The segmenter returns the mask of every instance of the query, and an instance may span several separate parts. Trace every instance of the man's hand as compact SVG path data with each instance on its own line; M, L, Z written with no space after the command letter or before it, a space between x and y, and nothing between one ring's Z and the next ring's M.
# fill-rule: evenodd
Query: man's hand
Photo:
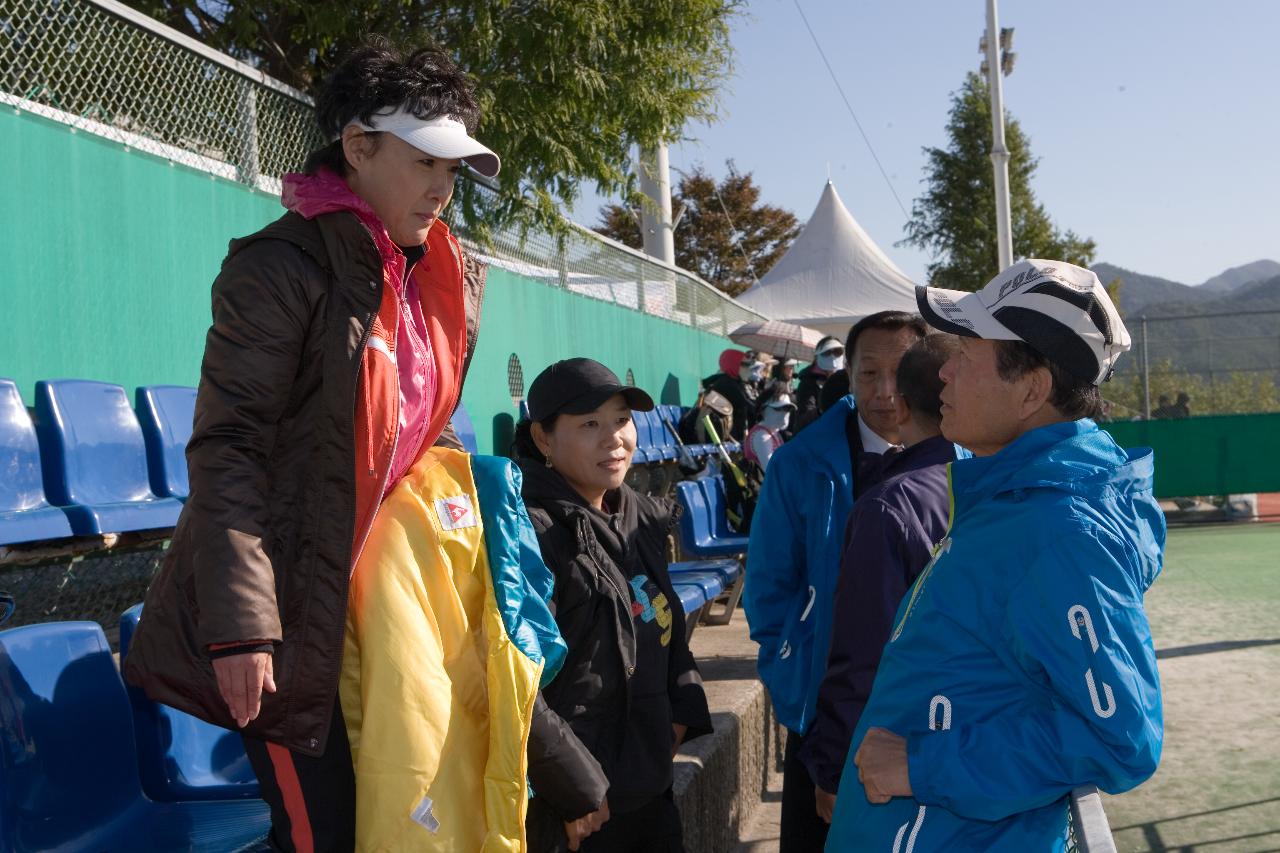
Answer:
M271 693L277 692L273 676L272 654L265 652L253 652L216 658L212 662L220 693L237 725L242 728L258 716L261 706L261 695L264 690Z
M576 820L564 823L569 851L578 851L582 840L601 828L611 818L606 797L599 808L594 812Z
M854 757L854 762L859 768L858 776L865 789L868 801L874 804L888 803L895 796L912 796L907 759L907 744L905 739L884 728L874 727L868 730Z
M829 824L832 822L834 809L837 795L827 791L819 786L815 786L816 811L819 817Z

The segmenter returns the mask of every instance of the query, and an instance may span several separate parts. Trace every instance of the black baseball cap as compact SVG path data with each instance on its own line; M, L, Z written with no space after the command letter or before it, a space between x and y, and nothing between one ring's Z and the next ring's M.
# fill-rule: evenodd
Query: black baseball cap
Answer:
M632 410L650 411L655 408L653 400L645 391L633 386L624 385L615 374L604 365L589 358L573 358L556 362L540 373L530 385L527 400L531 420L541 422L554 415L563 414L585 414L593 411L614 395L621 393Z

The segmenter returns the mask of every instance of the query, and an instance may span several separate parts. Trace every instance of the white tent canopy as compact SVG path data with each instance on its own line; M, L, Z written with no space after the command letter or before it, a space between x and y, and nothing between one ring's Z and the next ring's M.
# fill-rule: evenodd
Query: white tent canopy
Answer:
M762 279L738 297L739 301L766 316L842 337L851 325L863 317L882 310L916 311L913 282L888 258L851 215L829 180L811 217L792 246Z

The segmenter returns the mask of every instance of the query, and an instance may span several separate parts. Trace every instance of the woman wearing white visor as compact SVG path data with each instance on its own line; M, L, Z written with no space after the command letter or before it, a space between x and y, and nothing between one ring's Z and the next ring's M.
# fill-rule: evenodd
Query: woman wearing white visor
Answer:
M377 41L355 50L328 78L316 102L317 121L330 143L310 156L303 173L284 176L282 202L289 212L259 232L233 242L212 292L213 324L208 334L188 455L191 490L164 566L149 591L140 628L125 666L127 676L156 699L240 732L272 812L272 847L292 851L350 851L355 845L355 794L348 730L338 697L350 576L381 502L424 451L452 434L447 430L476 341L485 271L439 221L463 165L492 178L500 158L470 135L480 116L471 84L445 53L431 46L406 54Z

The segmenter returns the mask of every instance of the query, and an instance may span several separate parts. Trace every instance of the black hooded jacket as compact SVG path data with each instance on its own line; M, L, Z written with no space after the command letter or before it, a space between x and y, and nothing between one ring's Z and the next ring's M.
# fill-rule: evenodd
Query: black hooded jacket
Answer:
M625 485L605 496L609 514L590 507L556 471L534 463L524 464L523 496L538 537L543 557L556 578L551 607L569 651L559 676L543 690L536 701L528 750L530 783L543 808L530 807L530 817L547 806L563 821L576 819L597 809L607 792L612 813L622 813L664 793L672 783L671 752L673 722L688 726L685 741L711 732L710 716L701 678L685 638L685 619L667 573L666 538L678 519L678 506L636 493ZM665 599L671 615L669 644L659 649L638 649L632 608L637 605L628 579L644 573ZM637 661L652 660L666 651L665 702L638 701L632 685L654 681L637 672Z

